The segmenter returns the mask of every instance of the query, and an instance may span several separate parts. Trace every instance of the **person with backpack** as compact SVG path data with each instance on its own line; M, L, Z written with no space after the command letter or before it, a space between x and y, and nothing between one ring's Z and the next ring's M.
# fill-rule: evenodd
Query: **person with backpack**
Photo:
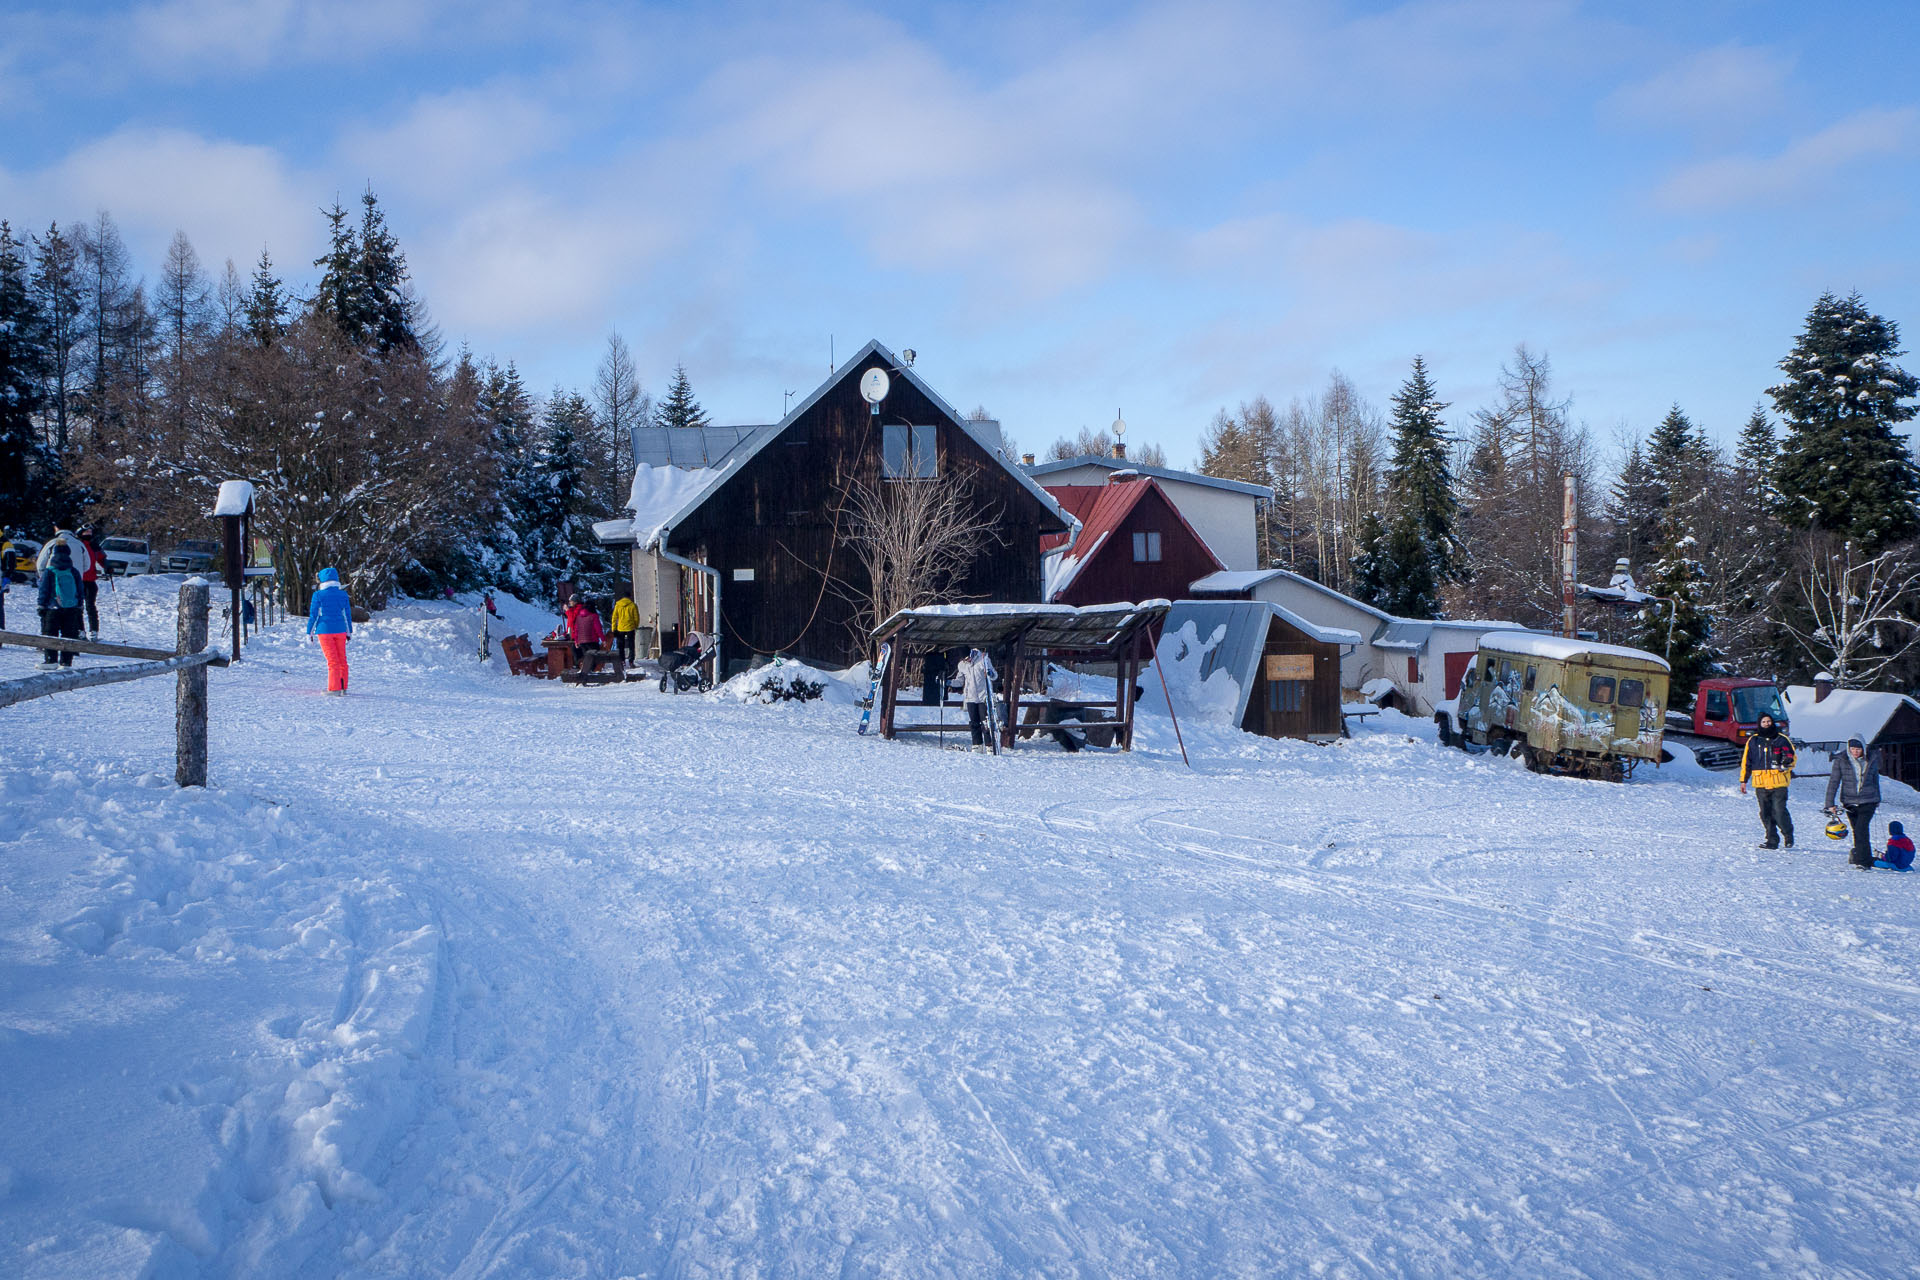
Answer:
M317 585L310 602L308 634L320 644L327 662L329 695L343 696L347 694L349 671L345 650L352 633L352 611L348 593L340 581L337 569L329 567L321 569L316 580Z
M1757 796L1765 838L1760 849L1778 849L1783 835L1786 849L1794 848L1794 829L1787 805L1789 787L1797 754L1789 738L1780 731L1773 715L1764 712L1759 716L1756 730L1747 740L1742 756L1740 790L1745 795L1750 781Z
M1834 816L1844 807L1852 836L1851 866L1871 871L1874 859L1870 829L1871 819L1881 800L1880 773L1876 762L1867 752L1864 740L1857 735L1849 739L1844 753L1832 757L1826 797L1826 812Z
M54 542L47 567L41 572L38 594L38 608L43 636L78 640L80 636L83 590L80 572L74 565L71 550L64 542ZM43 665L71 667L75 655L73 651L51 649L44 652Z

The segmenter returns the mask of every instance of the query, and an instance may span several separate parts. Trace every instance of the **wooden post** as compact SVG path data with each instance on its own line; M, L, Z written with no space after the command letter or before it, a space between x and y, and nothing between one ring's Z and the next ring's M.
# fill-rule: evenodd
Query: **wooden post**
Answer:
M896 738L895 727L899 673L905 661L906 647L899 639L899 633L895 632L892 641L894 648L882 677L880 695L881 705L881 736L888 741Z
M1003 698L1006 708L1005 722L1001 727L1002 749L1010 751L1014 748L1019 714L1021 678L1021 668L1025 655L1024 640L1015 640L1006 671L1003 677Z
M208 773L208 677L205 665L182 669L177 678L176 707L176 782L180 787L206 786ZM208 644L210 586L204 579L193 578L181 586L177 614L177 651L181 656L203 652Z

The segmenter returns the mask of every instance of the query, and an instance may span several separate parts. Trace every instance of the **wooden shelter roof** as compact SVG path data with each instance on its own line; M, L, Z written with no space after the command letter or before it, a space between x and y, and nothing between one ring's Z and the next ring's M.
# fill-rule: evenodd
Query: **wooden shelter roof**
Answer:
M932 606L900 611L873 632L876 641L939 647L1002 648L1017 641L1029 649L1117 654L1166 614L1172 605L1164 599L1138 603L1106 604L1082 607L1054 604L987 604Z

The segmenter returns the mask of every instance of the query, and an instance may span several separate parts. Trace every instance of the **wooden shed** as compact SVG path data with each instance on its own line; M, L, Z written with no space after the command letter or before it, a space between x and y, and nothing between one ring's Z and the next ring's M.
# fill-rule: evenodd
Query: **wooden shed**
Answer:
M1179 716L1232 725L1263 736L1326 740L1343 734L1340 668L1342 652L1362 642L1358 632L1320 626L1265 601L1186 601L1174 603L1165 621L1158 651Z

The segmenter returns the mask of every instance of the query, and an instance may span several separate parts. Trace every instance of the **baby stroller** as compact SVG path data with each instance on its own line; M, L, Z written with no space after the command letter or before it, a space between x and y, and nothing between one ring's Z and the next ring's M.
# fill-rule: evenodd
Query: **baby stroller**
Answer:
M695 632L689 644L664 654L661 659L662 673L659 684L661 692L684 692L692 690L706 691L712 687L712 680L706 665L714 650L715 635Z

